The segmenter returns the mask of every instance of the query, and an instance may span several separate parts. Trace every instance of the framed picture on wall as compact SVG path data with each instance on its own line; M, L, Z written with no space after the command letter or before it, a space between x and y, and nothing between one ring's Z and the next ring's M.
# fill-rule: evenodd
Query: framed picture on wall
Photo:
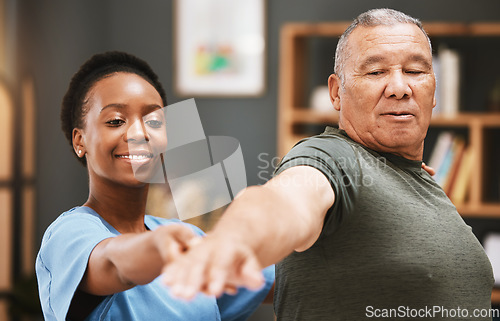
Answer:
M265 90L265 0L176 0L174 11L175 26L174 30L175 52L175 85L177 93L182 96L255 96L262 95Z

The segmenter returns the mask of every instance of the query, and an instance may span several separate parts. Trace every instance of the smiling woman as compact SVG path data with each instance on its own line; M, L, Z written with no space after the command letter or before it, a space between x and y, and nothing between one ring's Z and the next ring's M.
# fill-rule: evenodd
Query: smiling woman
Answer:
M85 203L62 214L49 227L44 235L37 259L36 268L40 297L45 320L160 320L241 320L249 316L266 296L274 281L274 266L265 270L266 286L257 291L240 290L237 296L224 296L218 299L213 296L198 297L189 303L173 299L159 277L169 261L186 250L190 243L197 240L204 233L195 227L176 220L168 220L146 215L145 210L150 177L162 163L162 152L166 150L167 140L164 107L166 103L165 93L156 75L144 61L123 52L109 52L96 55L86 62L74 76L63 101L61 114L62 126L73 152L87 169L89 178L89 196Z
M140 184L131 167L140 168L142 173L148 168L151 172L151 166L145 166L154 163L159 163L159 152L153 161L153 149L161 151L166 149L166 131L164 123L164 114L161 110L163 103L160 95L151 84L136 74L119 72L105 78L95 84L89 94L86 104L89 108L85 117L84 128L73 128L73 146L79 157L86 157L91 187L99 194L108 189L109 182L121 181L125 184L135 185ZM89 199L87 205L91 206L95 199ZM141 177L148 174L141 173ZM141 179L142 183L147 180Z

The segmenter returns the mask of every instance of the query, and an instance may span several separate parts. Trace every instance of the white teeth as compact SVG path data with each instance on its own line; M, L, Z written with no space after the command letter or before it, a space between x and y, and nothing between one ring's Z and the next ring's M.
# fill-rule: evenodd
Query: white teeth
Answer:
M147 155L120 155L117 157L122 158L124 158L134 160L141 160L148 159L151 157Z

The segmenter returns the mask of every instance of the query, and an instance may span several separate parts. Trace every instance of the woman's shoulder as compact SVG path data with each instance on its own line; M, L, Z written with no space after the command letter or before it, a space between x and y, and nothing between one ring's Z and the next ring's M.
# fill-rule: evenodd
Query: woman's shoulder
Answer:
M60 214L47 228L44 234L43 241L50 239L54 233L62 233L66 234L70 233L79 233L83 231L99 230L104 232L117 233L100 215L90 208L85 206L76 206Z
M64 220L74 220L83 219L96 220L100 220L102 219L97 212L95 212L92 208L85 206L76 206L72 208L63 212L54 220L52 224Z

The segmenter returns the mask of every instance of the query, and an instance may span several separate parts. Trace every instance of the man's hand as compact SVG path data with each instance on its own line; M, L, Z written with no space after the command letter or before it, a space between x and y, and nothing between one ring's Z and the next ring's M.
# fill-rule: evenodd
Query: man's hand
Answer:
M209 295L219 296L226 292L234 295L237 287L245 287L256 290L264 284L264 279L261 271L262 267L252 249L237 240L224 240L213 235L209 235L200 241L192 242L187 253L177 256L163 271L163 282L170 287L173 295L188 300L193 298L199 291Z

